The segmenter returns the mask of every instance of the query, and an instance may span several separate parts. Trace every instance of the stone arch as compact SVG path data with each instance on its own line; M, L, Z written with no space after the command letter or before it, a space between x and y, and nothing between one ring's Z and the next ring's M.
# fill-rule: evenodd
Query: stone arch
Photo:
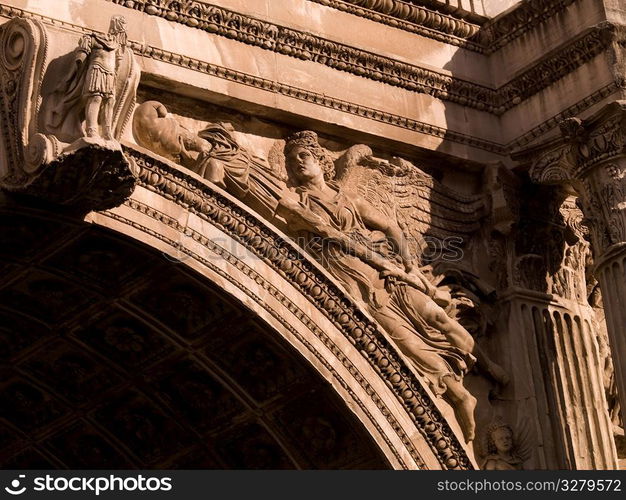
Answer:
M3 268L0 284L0 358L3 364L0 394L2 409L0 416L0 465L14 468L53 467L88 468L387 468L391 465L367 431L346 409L341 397L267 323L195 271L140 242L96 224L87 224L75 219L66 220L47 211L21 209L1 213ZM25 252L21 257L14 252L20 241Z
M218 293L224 301L249 312L251 322L269 335L268 340L295 354L306 366L316 384L330 389L338 412L348 415L361 438L354 440L372 443L373 456L378 455L377 468L383 463L395 469L474 469L474 462L457 436L461 434L449 408L434 398L404 358L374 322L350 300L330 276L287 238L236 200L183 168L155 157L133 146L126 146L126 156L131 159L139 179L138 187L124 204L112 209L88 214L85 219L96 233L109 231L112 236L163 256L170 264L165 273L180 272ZM132 303L124 309L130 315L150 309ZM164 324L159 315L162 304L148 311L153 317L152 322ZM118 267L120 275L134 263L126 262ZM297 466L312 467L314 462L303 460ZM105 311L98 311L98 317L110 322ZM191 289L182 294L189 298L194 293Z
M134 161L139 177L139 187L122 207L89 215L91 221L142 241L174 258L200 274L255 313L303 356L334 389L357 416L394 468L462 469L475 467L460 438L461 434L449 408L434 398L400 353L376 325L343 291L326 272L278 231L232 197L190 172L170 162L155 157L138 147L127 145L125 153Z

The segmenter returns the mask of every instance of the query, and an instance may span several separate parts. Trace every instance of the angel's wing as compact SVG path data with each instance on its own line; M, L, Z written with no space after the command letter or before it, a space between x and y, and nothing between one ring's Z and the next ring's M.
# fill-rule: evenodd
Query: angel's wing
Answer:
M459 246L469 239L470 235L479 228L479 221L485 214L486 199L484 195L465 195L442 184L408 161L396 157L389 161L374 158L370 149L362 144L350 148L335 162L337 173L337 180L346 189L355 191L383 213L397 221L407 236L412 253L422 259L424 264L437 259L428 256L441 255L443 246L453 237Z

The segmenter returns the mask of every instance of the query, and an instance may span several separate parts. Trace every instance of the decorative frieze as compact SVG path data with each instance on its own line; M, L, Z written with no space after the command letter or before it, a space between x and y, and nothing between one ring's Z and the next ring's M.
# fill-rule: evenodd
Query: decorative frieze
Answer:
M490 112L496 112L494 104L497 100L492 89L417 66L399 61L301 31L258 19L216 6L198 2L188 2L183 9L181 3L162 0L132 0L109 0L165 19L288 56L316 63L384 83Z
M426 123L410 118L326 95L209 63L129 40L129 46L136 52L143 56L177 65L239 83L241 83L343 112L389 124L394 126L445 139L454 142L467 145L502 155L527 144L558 125L562 119L582 112L618 90L618 83L611 83L554 116L508 144L500 144ZM18 8L0 5L0 16L21 16L27 18L40 19L48 23L57 23L57 21L47 17L33 14ZM88 31L76 25L65 24L68 28L84 33ZM510 95L519 97L516 85L509 88ZM552 62L558 67L558 58ZM597 41L597 37L592 37L593 42ZM519 79L525 79L523 74ZM513 103L514 96L509 102ZM545 63L548 68L551 64Z
M605 22L587 30L580 36L564 45L555 53L547 56L501 87L497 90L499 106L498 111L505 111L526 100L571 73L609 48L613 41L621 40L623 36L622 30L612 23Z
M507 44L539 26L547 20L579 0L533 0L520 3L513 11L490 20L469 12L452 8L448 2L444 4L436 1L415 3L399 0L309 0L364 18L465 48L479 53L492 54Z
M515 9L507 14L494 18L483 25L473 40L485 47L486 53L493 53L507 44L539 26L548 19L579 0L528 0L520 3Z
M370 20L450 44L458 46L480 53L485 53L485 47L469 39L479 31L479 25L453 15L434 11L419 5L398 0L309 0L317 3Z
M544 135L549 131L559 126L562 121L567 118L573 117L588 109L597 103L610 96L619 90L619 86L617 82L612 82L589 95L572 105L564 109L550 118L507 144L506 148L509 152L517 150Z
M136 42L130 42L134 50L141 50L142 56L162 61L231 81L251 86L282 95L358 116L414 131L464 144L500 154L506 154L504 147L495 142L482 139L403 116L330 96L277 81L261 77L199 60L151 46L146 47Z
M581 37L567 44L556 53L535 64L513 80L497 89L484 86L322 38L311 34L258 19L216 6L193 1L183 4L166 0L109 0L109 1L192 27L299 59L315 62L336 69L415 92L427 94L437 98L499 115L552 84L604 51L621 32L609 23L604 23L585 32Z

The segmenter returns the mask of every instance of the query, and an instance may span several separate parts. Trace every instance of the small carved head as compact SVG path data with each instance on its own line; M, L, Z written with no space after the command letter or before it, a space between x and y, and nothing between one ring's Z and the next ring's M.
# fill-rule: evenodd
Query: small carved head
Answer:
M117 15L112 17L110 21L109 34L114 34L125 33L126 29L126 23L127 25L126 19L122 16Z
M512 452L514 445L513 430L509 425L501 421L488 426L486 437L486 448L488 454L508 454Z
M298 186L303 178L316 174L317 169L321 169L325 180L332 180L335 175L335 169L333 161L323 147L319 144L317 134L311 131L302 131L294 134L287 139L284 149L287 173L288 173L290 184Z

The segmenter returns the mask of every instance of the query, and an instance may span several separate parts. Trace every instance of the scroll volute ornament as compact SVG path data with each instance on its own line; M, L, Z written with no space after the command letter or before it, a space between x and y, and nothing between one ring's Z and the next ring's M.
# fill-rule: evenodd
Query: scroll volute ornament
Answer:
M130 195L135 186L136 178L118 142L132 113L140 72L131 50L126 45L125 20L119 16L113 16L108 34L88 33L83 35L72 53L62 53L54 38L68 35L47 30L41 21L15 18L0 26L0 188L35 196L54 203L84 210L104 209L118 205Z
M37 131L36 123L40 98L40 89L47 60L48 46L48 37L43 24L37 21L17 18L12 20L0 27L0 114L2 139L0 143L0 181L4 187L18 187L27 183L32 172L37 170L30 152L35 147L30 143Z

